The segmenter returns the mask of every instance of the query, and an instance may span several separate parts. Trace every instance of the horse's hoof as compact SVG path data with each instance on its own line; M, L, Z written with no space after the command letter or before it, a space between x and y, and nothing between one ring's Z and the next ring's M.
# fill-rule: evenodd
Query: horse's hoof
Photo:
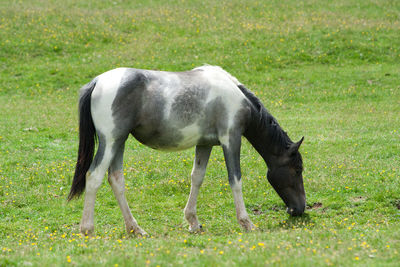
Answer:
M250 222L250 223L244 226L243 225L243 229L247 232L250 232L255 230L256 228L254 224Z
M141 228L139 227L135 227L137 228L133 228L129 230L128 229L128 233L132 234L138 237L144 237L148 236L148 233Z
M256 229L255 225L248 219L247 218L245 219L239 220L239 222L241 226L244 230L244 231L248 232L252 231Z
M94 231L94 227L85 227L81 226L80 229L81 234L85 236L89 236L93 235Z
M248 231L250 231L248 232L256 230L256 227L252 222Z

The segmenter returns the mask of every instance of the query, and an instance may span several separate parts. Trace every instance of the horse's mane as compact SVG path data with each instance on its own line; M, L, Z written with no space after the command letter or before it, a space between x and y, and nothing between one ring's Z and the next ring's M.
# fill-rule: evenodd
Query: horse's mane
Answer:
M239 84L238 87L249 101L253 107L251 114L251 127L256 129L248 129L250 130L259 132L268 137L265 141L267 141L267 146L272 147L277 147L281 148L280 150L286 149L293 143L288 136L286 132L282 130L282 129L276 120L268 111L264 106L260 100L249 90L241 84ZM278 153L282 151L280 151L274 151Z

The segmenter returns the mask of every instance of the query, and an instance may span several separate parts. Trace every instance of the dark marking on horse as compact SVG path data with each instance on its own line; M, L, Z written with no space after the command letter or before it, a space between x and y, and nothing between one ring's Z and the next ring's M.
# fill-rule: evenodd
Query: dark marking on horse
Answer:
M142 109L143 95L145 88L149 81L144 72L139 70L133 69L128 69L122 79L115 98L112 105L112 112L115 125L116 123L115 131L118 131L118 133L114 132L114 136L125 135L131 131L137 124L138 120L138 116Z
M175 131L173 126L162 123L165 113L165 107L166 103L160 90L160 86L163 81L156 77L152 72L148 71L133 69L128 69L122 78L118 92L112 106L116 127L115 131L119 131L114 136L126 136L130 133L140 142L153 148L170 147L176 146L183 137Z
M210 89L194 85L192 85L188 87L175 97L175 98L171 106L171 111L169 119L178 121L180 125L185 126L189 125L195 122L200 115L204 107L204 103Z
M204 109L204 113L199 123L202 138L197 142L201 145L220 145L218 138L220 136L226 135L228 130L228 112L226 107L221 97L217 97L208 103Z
M100 164L103 159L105 151L106 143L105 137L101 132L97 130L97 134L99 143L97 151L93 161L90 167L89 171L91 172Z

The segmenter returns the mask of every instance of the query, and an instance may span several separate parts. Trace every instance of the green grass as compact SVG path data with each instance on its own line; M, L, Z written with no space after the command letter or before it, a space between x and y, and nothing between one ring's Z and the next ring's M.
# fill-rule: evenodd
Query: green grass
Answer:
M43 0L25 1L6 1L0 3L0 266L42 265L167 266L193 265L208 266L284 265L309 266L341 265L397 266L400 260L400 175L399 166L400 144L400 2L396 1L250 1L134 1L58 1ZM304 176L308 207L306 216L289 219L282 202L265 179L265 164L246 140L243 145L241 162L243 175L245 204L258 230L242 234L237 222L221 149L214 148L199 199L198 214L205 230L202 234L189 234L182 212L189 193L193 149L176 153L157 152L129 138L125 155L127 197L134 215L142 227L151 235L147 239L131 237L124 232L122 215L107 183L99 190L95 218L96 236L86 238L79 235L79 223L82 212L82 198L67 204L66 200L73 173L77 150L77 101L79 88L101 72L120 66L178 71L186 70L205 63L220 65L235 76L256 94L294 140L304 135L305 141L301 149L305 167Z

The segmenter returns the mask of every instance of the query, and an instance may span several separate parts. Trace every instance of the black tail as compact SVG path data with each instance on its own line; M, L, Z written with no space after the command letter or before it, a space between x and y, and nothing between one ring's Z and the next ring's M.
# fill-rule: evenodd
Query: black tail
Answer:
M68 201L72 200L75 197L79 197L83 192L85 188L86 182L86 174L89 169L93 159L95 144L97 136L94 124L92 119L91 112L91 96L96 84L96 78L94 80L82 87L81 92L79 103L79 144L78 155L75 172L72 184L68 198Z

